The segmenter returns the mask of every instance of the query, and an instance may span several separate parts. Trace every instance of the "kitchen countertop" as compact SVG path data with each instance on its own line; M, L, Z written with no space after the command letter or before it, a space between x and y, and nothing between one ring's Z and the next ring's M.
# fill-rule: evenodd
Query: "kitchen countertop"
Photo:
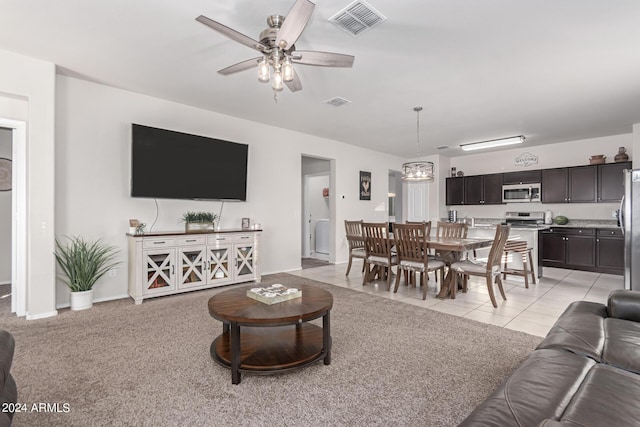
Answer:
M553 224L549 225L543 224L537 227L523 227L513 226L512 229L525 230L543 230L551 227L564 228L600 228L615 229L619 228L616 220L602 220L580 219L571 220L571 218L568 223L564 225ZM492 228L504 221L503 219L487 218L475 218L475 226L469 228Z

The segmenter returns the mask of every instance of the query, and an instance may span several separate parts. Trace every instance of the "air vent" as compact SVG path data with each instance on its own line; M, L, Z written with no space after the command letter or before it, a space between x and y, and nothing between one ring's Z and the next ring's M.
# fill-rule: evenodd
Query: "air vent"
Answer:
M449 148L448 146L444 145L443 146L439 146L435 147L437 150L441 150Z
M356 0L344 9L329 18L329 21L351 35L356 36L374 26L386 20L387 18L366 2L361 0Z
M340 97L335 97L333 98L328 100L324 102L324 103L337 107L350 103L352 102L348 100Z

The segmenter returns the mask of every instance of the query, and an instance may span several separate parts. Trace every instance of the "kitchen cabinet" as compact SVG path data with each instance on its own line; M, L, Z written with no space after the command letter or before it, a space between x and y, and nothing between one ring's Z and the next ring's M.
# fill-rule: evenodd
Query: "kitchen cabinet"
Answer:
M464 177L454 177L446 179L446 205L450 206L453 205L463 205L465 192L464 191Z
M622 275L624 271L624 237L620 229L598 229L596 236L596 266L599 271L614 274Z
M541 170L529 170L527 171L522 171L503 173L503 184L507 185L512 184L518 184L541 183Z
M597 201L596 193L597 187L598 167L593 165L564 168L546 169L542 170L542 203L570 203L593 202Z
M481 175L464 177L464 193L463 204L468 205L502 204L502 174L491 174L489 175Z
M623 170L632 168L631 162L623 162L619 163L614 163L598 165L598 202L619 202L622 198L624 191Z
M539 232L540 250L539 257L542 261L542 266L609 273L614 274L622 274L624 266L624 239L620 231L615 229L578 228L564 227L554 227Z
M260 231L246 230L236 231L232 230L206 233L155 233L148 235L128 235L129 251L129 261L128 282L129 294L137 304L141 304L144 299L152 297L170 295L188 291L251 281L260 282L258 256Z
M480 175L450 178L446 179L446 205L471 205L502 204L502 180L503 174L490 174L488 175Z

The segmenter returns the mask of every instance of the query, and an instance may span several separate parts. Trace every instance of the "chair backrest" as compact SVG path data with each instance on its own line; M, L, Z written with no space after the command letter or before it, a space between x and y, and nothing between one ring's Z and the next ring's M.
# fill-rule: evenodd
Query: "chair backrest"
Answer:
M459 238L466 238L468 231L468 225L465 223L456 223L440 222L440 220L437 224L436 237Z
M358 248L364 248L364 240L362 228L363 220L353 221L349 221L345 220L345 224L346 236L349 247L350 250Z
M487 261L487 269L491 271L493 267L498 266L499 268L505 246L509 235L510 229L510 225L497 225L496 232L493 243L490 250Z
M365 245L365 249L367 256L374 256L391 257L391 246L388 233L388 223L366 223L362 222L362 227Z
M401 224L396 224L394 228L394 244L398 254L399 261L404 260L408 261L421 262L426 265L428 259L425 244L425 239L428 238L431 226L431 222L425 222Z

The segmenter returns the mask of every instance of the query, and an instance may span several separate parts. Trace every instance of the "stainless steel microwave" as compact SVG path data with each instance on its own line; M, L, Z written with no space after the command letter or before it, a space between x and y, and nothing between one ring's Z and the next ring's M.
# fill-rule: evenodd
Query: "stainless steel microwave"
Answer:
M503 185L502 190L502 197L503 203L524 202L541 202L541 183L533 183L531 184L521 184Z

